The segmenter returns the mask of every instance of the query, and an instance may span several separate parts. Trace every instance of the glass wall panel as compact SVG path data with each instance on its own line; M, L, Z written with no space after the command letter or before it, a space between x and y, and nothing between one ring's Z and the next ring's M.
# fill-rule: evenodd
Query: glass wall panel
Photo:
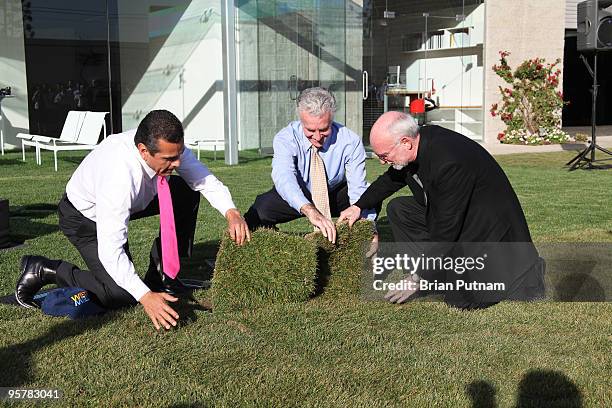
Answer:
M362 105L364 96L362 63L363 59L363 4L362 0L345 1L345 51L346 59L344 103L345 115L344 124L360 135L363 123L362 116Z
M24 43L24 35L22 11L22 5L20 0L4 0L0 5L0 88L11 87L11 97L0 98L0 140L3 144L0 152L21 144L15 134L27 131L29 126L28 99Z
M106 15L106 2L100 2L72 0L60 0L51 2L43 0L29 0L23 2L24 37L29 103L29 120L30 132L50 136L59 136L69 110L110 111L110 102L108 60L108 28Z
M172 112L184 123L186 140L214 141L219 140L218 145L222 150L224 135L222 85L223 77L220 0L115 0L110 11L110 19L112 47L113 79L119 99L118 111L123 130L135 128L146 113L154 109L166 109ZM212 149L212 143L207 146Z
M367 135L374 121L386 110L400 110L413 113L421 123L435 124L449 128L472 138L482 140L483 96L484 73L483 69L484 5L482 0L430 0L417 3L412 2L375 0L368 3L364 13L364 68L369 74L370 96L364 103L364 134ZM430 111L423 113L413 105L411 110L411 101L424 100Z
M319 71L318 75L319 85L332 91L336 98L338 108L335 117L336 122L345 123L346 118L345 103L346 81L347 76L358 80L361 75L360 70L347 64L346 47L346 11L345 0L316 1L316 20L318 28L317 37L317 50Z
M238 49L239 55L238 72L240 95L240 135L242 146L257 147L263 154L272 153L272 142L274 135L291 121L296 119L295 102L299 92L308 87L321 86L332 89L338 102L338 110L335 119L342 123L346 118L347 61L346 38L346 13L347 5L346 1L292 0L288 1L260 0L256 1L242 1L238 3ZM351 66L353 89L357 92L356 81L360 79L360 69Z
M259 138L259 89L264 86L259 77L259 33L258 6L256 1L243 1L236 9L237 22L236 27L236 59L237 69L238 113L239 149L259 149L260 145Z
M300 90L307 87L306 83L310 78L308 58L308 50L312 48L313 38L312 10L301 10L299 0L286 2L268 1L258 2L258 59L260 87L259 92L259 145L262 153L271 153L272 142L274 135L291 121L295 119L295 107L294 102Z

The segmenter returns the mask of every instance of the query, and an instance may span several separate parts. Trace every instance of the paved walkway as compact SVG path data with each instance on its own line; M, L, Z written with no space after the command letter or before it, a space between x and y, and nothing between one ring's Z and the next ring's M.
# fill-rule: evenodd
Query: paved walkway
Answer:
M484 143L483 146L493 155L498 155L522 153L539 153L565 151L579 151L585 148L588 143L576 143L534 146L518 145L513 145L497 143ZM612 126L601 126L597 128L597 144L612 151ZM572 136L578 133L587 134L590 141L591 127L570 127L563 129Z

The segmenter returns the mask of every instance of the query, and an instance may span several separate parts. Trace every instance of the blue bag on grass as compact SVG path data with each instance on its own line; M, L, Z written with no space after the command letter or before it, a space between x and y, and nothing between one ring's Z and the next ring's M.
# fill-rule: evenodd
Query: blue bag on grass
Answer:
M44 297L41 304L41 308L44 313L51 316L67 316L73 319L78 319L100 314L107 311L93 301L89 292L84 289L75 287L64 287L49 291Z

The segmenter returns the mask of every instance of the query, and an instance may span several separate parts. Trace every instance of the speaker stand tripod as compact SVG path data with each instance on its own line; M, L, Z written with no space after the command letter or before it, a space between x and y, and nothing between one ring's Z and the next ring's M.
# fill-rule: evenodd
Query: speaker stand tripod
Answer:
M583 53L580 56L593 79L592 92L591 140L588 146L565 165L570 166L569 171L572 171L578 168L593 169L599 168L593 163L612 160L612 157L608 158L596 160L595 155L596 149L610 156L612 156L612 152L596 144L596 106L598 90L597 75L597 51L594 52L594 69L591 68Z

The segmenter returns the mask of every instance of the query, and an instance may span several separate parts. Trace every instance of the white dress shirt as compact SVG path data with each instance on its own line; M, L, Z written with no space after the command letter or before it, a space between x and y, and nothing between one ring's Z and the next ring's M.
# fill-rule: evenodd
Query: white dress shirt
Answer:
M106 270L119 286L127 291L138 301L149 289L137 274L123 247L127 240L130 215L145 209L150 203L157 193L156 174L144 161L134 143L136 129L110 136L89 153L78 167L67 184L66 191L69 200L77 210L90 220L96 222L99 259ZM194 191L198 191L223 215L230 209L235 207L229 190L186 147L180 158L181 162L177 172Z

